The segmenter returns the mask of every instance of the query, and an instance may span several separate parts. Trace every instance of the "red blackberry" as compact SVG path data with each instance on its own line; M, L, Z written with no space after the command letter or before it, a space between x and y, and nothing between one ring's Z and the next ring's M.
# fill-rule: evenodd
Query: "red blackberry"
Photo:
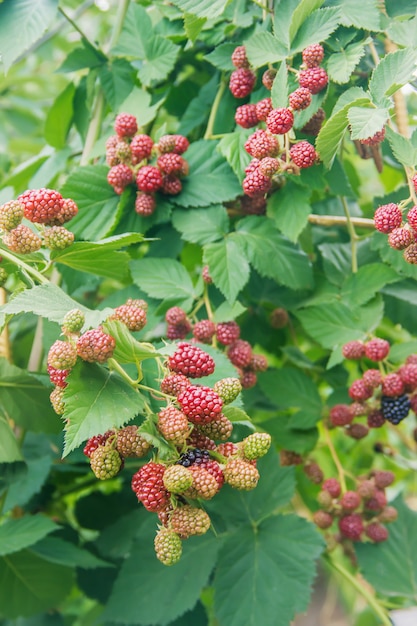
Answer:
M194 448L198 448L205 451L210 450L216 450L216 443L211 439L201 432L198 427L194 427L194 428L190 434L187 438L186 443L188 447Z
M395 397L381 396L381 411L385 419L395 425L399 424L403 419L407 417L411 406L410 400L406 394Z
M191 324L187 319L186 321L175 325L173 324L167 324L167 331L166 335L168 339L173 340L181 339L185 339L187 335L191 330Z
M156 191L162 186L163 180L162 175L160 171L157 167L149 165L145 165L138 170L136 178L136 183L139 189L144 192L151 193Z
M388 356L390 349L390 345L388 341L378 338L376 338L369 341L365 344L365 354L367 358L373 361L378 362L384 360Z
M180 175L184 168L184 164L185 160L182 156L172 152L173 153L166 153L159 156L157 160L157 165L162 172L167 175L171 175L173 174Z
M244 146L245 150L253 157L256 159L261 159L270 156L277 156L279 149L278 139L263 129L258 129L249 137ZM251 173L255 171L253 167L250 171L245 170L245 173Z
M35 252L41 248L42 244L41 238L29 227L24 224L19 224L17 227L3 234L3 243L13 252L20 254L29 254Z
M120 138L116 135L112 135L107 139L106 144L106 162L111 168L121 162L118 157L116 148Z
M349 408L350 412L353 417L359 417L367 414L369 409L368 405L365 403L355 401L350 404Z
M265 87L267 89L270 91L272 88L273 83L277 73L277 70L273 69L269 69L264 72L264 73L262 77L262 83Z
M393 203L389 203L389 204L378 207L375 212L374 217L375 228L380 232L387 234L392 232L395 229L400 227L402 223L402 214L401 210L397 205Z
M76 346L77 352L81 359L88 362L105 363L112 355L116 345L115 339L98 328L86 331L78 338Z
M308 68L318 67L324 58L324 50L322 44L312 44L304 49L302 52L302 58L304 65Z
M250 344L246 341L238 339L234 343L230 345L227 351L227 354L230 360L235 366L243 368L248 366L250 364L252 357L252 348Z
M303 127L301 130L305 134L313 136L317 136L321 129L324 120L326 116L324 111L321 107L318 110Z
M413 174L415 175L412 178L412 182L415 190L417 193L417 174Z
M133 137L138 129L136 117L130 114L122 113L117 115L115 120L114 129L119 137Z
M247 129L256 126L259 122L256 106L255 104L245 104L238 107L235 113L235 122L240 126Z
M104 446L106 442L110 435L110 433L113 434L112 431L107 431L109 432L103 435L99 434L92 437L88 440L83 449L84 455L90 458L92 453L100 446Z
M249 68L249 61L246 54L246 50L245 46L237 46L234 50L231 56L232 64L237 68Z
M392 397L402 395L404 392L404 384L400 376L396 373L392 373L387 375L383 378L382 385L382 393L383 395Z
M383 509L383 510L378 516L380 521L386 523L390 523L394 521L398 518L398 511L392 506L388 506Z
M165 318L166 322L170 324L177 325L182 323L186 321L187 317L186 313L180 306L175 306L170 308L166 311Z
M417 206L413 206L409 211L407 215L407 220L409 224L414 231L417 231ZM414 178L416 178L417 180L417 176L416 174Z
M54 190L42 188L38 190L29 190L18 196L18 200L24 208L24 217L33 223L37 223L50 225L54 223L55 218L60 214L63 204L63 198L61 194Z
M189 141L185 136L177 134L171 135L165 135L160 138L157 147L160 154L171 152L178 154L182 154L187 151L189 145Z
M150 462L141 467L133 476L131 486L137 497L142 503L148 511L156 512L163 509L169 503L169 495L163 483L163 476L165 472L166 466L158 463Z
M316 94L323 90L327 86L328 82L328 77L327 73L323 68L319 67L313 67L299 72L299 82L300 86L309 89L312 94Z
M110 185L115 189L116 193L121 194L126 186L133 182L133 172L131 168L127 165L123 164L118 164L110 169L107 175L107 180Z
M304 87L300 87L290 94L289 95L289 108L295 111L305 110L311 103L312 97L310 90Z
M256 171L246 176L242 183L242 187L245 194L250 197L255 197L259 195L267 193L271 187L271 180L260 172L261 171Z
M135 205L135 210L138 215L141 215L146 217L151 215L154 213L156 206L156 201L153 195L147 194L142 192L138 192L136 196Z
M409 364L416 364L417 366L417 354L409 354L411 355L407 356L405 363L408 365Z
M363 401L369 399L373 394L373 389L367 386L362 379L356 379L350 386L348 392L350 397L354 400L359 401Z
M368 138L360 140L360 143L365 145L374 146L379 144L384 140L385 136L385 128L382 128L382 130L377 132L372 136Z
M330 420L333 426L344 426L351 423L353 419L353 415L352 415L348 405L343 404L339 404L334 406L330 409Z
M247 96L252 92L255 85L256 80L256 76L250 69L244 68L239 68L232 72L229 83L229 87L232 94L235 98L243 98Z
M341 488L340 484L338 480L334 478L327 478L323 483L322 488L323 490L328 492L332 497L333 498L338 498L341 492Z
M376 488L374 494L370 498L366 499L365 504L365 508L369 511L373 511L378 512L382 510L387 504L387 499L385 494L383 490Z
M180 393L187 387L191 385L190 381L187 377L182 374L170 374L162 380L160 387L162 392L172 396L176 396Z
M135 163L138 163L144 159L148 159L151 155L153 146L153 140L148 135L144 134L139 134L134 136L131 142L130 147L131 153Z
M390 486L395 480L395 474L388 470L376 470L373 472L373 476L375 484L378 489L384 489Z
M403 255L405 261L410 264L417 264L417 243L412 243L404 250Z
M240 336L240 328L238 324L234 321L224 322L217 324L216 333L217 340L224 345L229 345L235 342Z
M368 369L363 374L362 378L365 384L369 387L376 388L380 386L382 382L382 375L380 371L376 369Z
M349 539L353 541L360 541L364 528L363 521L361 515L357 513L351 513L353 514L346 515L340 518L339 523L339 529L341 533L344 537Z
M400 377L404 384L406 389L406 391L410 392L414 391L417 387L417 364L410 363L402 366L398 369L397 373Z
M210 474L216 479L218 485L218 489L221 489L224 483L224 475L222 469L217 461L212 459L208 459L203 462L202 467Z
M378 543L388 540L388 530L381 524L377 522L372 522L366 527L365 532L368 538L372 540L373 542Z
M363 342L354 340L343 345L342 349L342 353L345 358L351 360L357 360L362 358L365 354L365 347Z
M61 388L65 388L67 386L66 377L69 375L70 371L69 369L65 370L60 370L48 365L47 368L50 380L53 384Z
M147 320L146 313L147 312L142 309L133 305L125 304L120 306L115 309L113 314L109 319L115 319L120 321L127 326L128 329L132 332L136 332L142 330L146 324Z
M318 158L317 154L314 147L309 142L305 141L300 141L292 146L290 149L290 156L292 160L298 167L303 169L310 167L315 163Z
M163 177L162 184L160 191L167 195L178 195L182 190L182 183L180 179L176 176L172 175L167 175Z
M357 492L353 491L346 491L342 496L340 500L340 504L345 511L352 511L360 507L361 501L361 496Z
M325 511L319 510L313 514L313 521L317 527L323 530L327 529L331 527L333 523L333 516L329 513Z
M72 199L68 198L69 199L63 199L62 206L60 211L55 217L51 225L57 225L65 223L69 221L77 215L78 211L78 207Z
M210 344L216 332L216 326L213 321L208 320L202 320L196 323L193 328L193 335L196 340L205 343Z
M255 105L256 109L256 113L259 121L266 121L267 118L269 114L273 109L271 98L265 98L261 100Z
M259 372L259 371L263 372L267 370L268 368L268 361L266 357L264 355L260 354L252 354L251 363L250 361L249 367L252 371Z
M191 422L199 425L209 423L219 418L223 404L221 398L210 388L203 386L197 386L191 385L179 394L177 399L183 411Z
M287 108L278 108L272 110L269 114L266 121L267 126L268 130L272 133L281 135L287 133L292 127L294 123L294 119L293 114L291 110Z
M174 354L168 359L168 366L173 372L180 373L192 378L198 378L212 374L215 368L215 363L211 356L196 346L184 342L178 344L178 348Z
M238 446L232 442L225 442L227 443L222 443L217 446L216 451L223 456L227 458L234 456L236 456L238 452Z
M378 410L373 410L368 414L367 419L367 424L369 428L380 428L385 422L385 418L382 412Z
M239 378L242 388L247 389L251 388L255 386L257 382L257 376L255 372L248 370L243 370Z
M364 478L366 479L361 479L359 484L357 488L357 491L361 497L361 498L368 499L374 497L376 490L375 485L373 480L368 479Z
M259 168L259 172L264 176L270 179L280 168L280 163L277 158L271 157L265 157L260 161Z

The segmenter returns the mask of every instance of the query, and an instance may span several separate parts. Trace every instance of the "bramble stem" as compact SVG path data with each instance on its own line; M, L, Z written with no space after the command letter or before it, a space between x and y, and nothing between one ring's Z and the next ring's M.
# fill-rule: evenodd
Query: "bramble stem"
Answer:
M138 389L148 391L149 393L158 395L166 399L171 400L175 400L175 396L171 396L161 391L142 384L138 384Z
M323 426L326 442L337 470L340 484L341 484L342 491L344 494L347 490L345 478L345 474L344 469L337 454L336 450L333 444L327 425L323 421Z
M138 382L132 379L116 360L114 358L110 358L109 360L108 358L108 364L111 369L113 369L118 372L125 381L130 385L137 390L138 388Z
M96 49L98 49L96 47L89 39L72 18L71 18L59 5L58 10L65 19L81 36L90 46Z
M41 284L48 284L49 282L47 278L37 270L33 268L22 260L20 259L10 252L3 248L1 248L1 255L9 260L24 270Z
M220 84L212 106L209 118L204 136L204 139L213 139L213 132L215 120L220 102L226 87L226 83L223 77L221 77Z
M347 218L342 216L321 215L313 214L309 214L308 220L310 223L322 226L347 226ZM354 226L361 228L370 229L375 230L374 219L355 217L350 217L350 223Z
M352 272L355 273L358 271L357 254L357 237L353 223L352 223L350 214L346 199L344 196L341 196L341 200L346 218L346 222L351 242L351 251L352 259L351 264L352 268Z

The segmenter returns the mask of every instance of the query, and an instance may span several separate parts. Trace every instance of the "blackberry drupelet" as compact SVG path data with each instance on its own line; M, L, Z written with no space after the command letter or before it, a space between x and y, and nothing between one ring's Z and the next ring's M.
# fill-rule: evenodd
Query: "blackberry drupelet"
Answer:
M207 450L202 450L198 448L194 448L196 449L191 449L186 452L182 454L177 462L177 464L181 465L185 467L189 467L195 464L198 465L202 464L211 458Z

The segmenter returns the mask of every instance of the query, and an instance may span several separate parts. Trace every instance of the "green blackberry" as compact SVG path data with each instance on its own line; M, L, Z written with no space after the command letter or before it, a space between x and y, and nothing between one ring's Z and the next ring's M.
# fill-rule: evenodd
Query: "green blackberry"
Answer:
M185 467L189 467L195 464L198 465L202 464L210 458L209 452L206 450L202 450L198 448L194 448L196 449L191 449L181 455L179 460L176 463Z
M384 396L381 397L381 411L385 419L395 425L399 424L408 415L411 405L408 395L404 394L403 395L394 397Z

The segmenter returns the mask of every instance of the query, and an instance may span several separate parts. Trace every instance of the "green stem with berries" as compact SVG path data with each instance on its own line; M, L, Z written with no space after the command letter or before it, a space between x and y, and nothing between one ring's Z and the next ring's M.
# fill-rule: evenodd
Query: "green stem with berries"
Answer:
M352 259L351 261L352 273L357 273L358 269L357 252L357 243L358 239L350 214L347 202L345 197L341 195L341 200L346 218L346 223L350 238L351 244L351 253Z
M19 267L29 275L31 276L41 284L48 284L49 282L47 278L41 273L37 270L29 265L19 258L12 253L6 250L2 246L1 251L1 255L9 260Z
M123 379L131 386L135 389L137 390L138 388L138 381L133 380L121 366L114 358L110 358L109 360L108 358L108 364L109 368L114 370L118 372Z
M216 117L220 102L225 90L226 86L226 81L222 75L220 82L220 84L211 109L210 114L207 125L205 134L204 135L204 139L208 140L209 139L213 139L213 131Z

